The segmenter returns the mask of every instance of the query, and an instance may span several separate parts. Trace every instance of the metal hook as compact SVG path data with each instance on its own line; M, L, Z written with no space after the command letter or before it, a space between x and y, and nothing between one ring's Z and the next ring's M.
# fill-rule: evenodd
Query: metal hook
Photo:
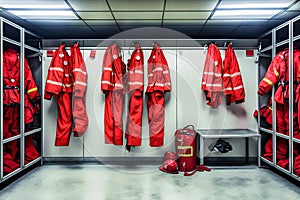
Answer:
M204 51L203 49L204 54L206 54L208 46L206 43L204 46Z

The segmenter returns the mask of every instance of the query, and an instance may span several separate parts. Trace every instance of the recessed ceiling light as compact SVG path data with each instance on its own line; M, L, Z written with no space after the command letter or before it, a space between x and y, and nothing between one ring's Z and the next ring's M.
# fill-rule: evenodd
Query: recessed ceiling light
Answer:
M25 5L21 4L22 5L18 4L5 4L0 6L2 7L9 10L10 9L70 9L68 5L64 4L58 5L49 4L51 5L40 4L38 5L27 5L29 4Z
M255 19L257 18L268 19L270 18L281 11L281 9L271 10L250 10L244 9L242 10L216 10L212 18L215 19L219 18L217 19L223 18L221 19L228 18L238 19L240 18Z
M218 7L218 9L247 9L264 8L287 8L290 4L290 2L286 2L284 3L249 3L241 4L243 3L229 4L220 4Z
M70 10L32 10L9 10L9 12L13 13L13 14L25 19L45 18L53 19L58 18L65 18L69 19L76 18L78 17Z

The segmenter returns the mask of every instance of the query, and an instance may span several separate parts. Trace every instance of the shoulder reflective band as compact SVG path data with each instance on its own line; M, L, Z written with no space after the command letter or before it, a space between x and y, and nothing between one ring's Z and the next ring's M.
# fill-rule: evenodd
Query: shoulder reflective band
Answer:
M272 81L268 80L270 79L264 78L262 79L270 85L273 85Z
M38 90L38 88L36 87L34 88L33 88L27 91L27 93L30 93Z
M190 157L193 156L193 146L177 146L178 152L178 156L186 157ZM183 153L180 153L181 152Z
M273 70L276 76L279 76L279 72L274 68Z

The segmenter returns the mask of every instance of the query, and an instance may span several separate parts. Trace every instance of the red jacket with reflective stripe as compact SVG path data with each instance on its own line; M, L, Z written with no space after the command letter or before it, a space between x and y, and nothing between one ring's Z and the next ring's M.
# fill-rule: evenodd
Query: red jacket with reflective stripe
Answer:
M48 70L48 74L46 82L44 98L47 99L51 99L52 95L57 96L61 91L64 92L73 92L73 83L72 62L71 57L70 57L65 49L65 44L61 44L57 50L55 51Z
M122 60L122 56L120 54L121 49L118 45L114 43L114 44L110 45L106 50L103 61L102 70L101 88L102 92L112 91L117 90L123 90L124 93L125 91L125 87L123 77L126 71L126 66Z
M205 93L207 101L208 101L208 105L211 105L211 101L220 101L216 99L211 100L212 96L221 95L222 95L223 91L222 69L222 60L219 49L218 48L215 44L210 44L208 48L207 54L203 71L202 82L202 89ZM219 105L214 104L214 107L217 107ZM217 103L217 104L221 104L221 101Z
M73 87L74 95L75 96L80 97L84 97L87 87L87 77L86 66L83 60L82 55L79 49L78 44L74 44L71 48L71 52L73 68L74 84L74 89Z
M288 50L284 50L277 54L273 59L264 77L259 84L258 94L263 95L270 91L273 85L277 83L279 84L279 85L275 93L275 101L281 104L284 104L285 100L289 97L288 93L289 89L288 85L290 84L288 83L289 77L289 72L288 68L289 64L289 52ZM300 51L298 50L294 50L294 81L299 81L300 79ZM299 98L299 92L296 92L296 99L298 102ZM295 88L299 87L299 83L293 87Z
M224 67L223 74L224 93L227 97L227 105L234 102L237 103L241 103L245 101L245 93L242 78L240 71L238 62L234 51L231 45L229 45L225 53L225 58L223 62L223 69Z
M139 44L135 44L135 48L131 56L131 57L128 61L128 91L130 92L136 90L143 91L144 83L144 57L143 52Z
M157 91L168 92L172 90L170 74L169 68L163 52L161 48L158 44L155 44L150 56L148 60L148 85L146 91L146 93Z
M3 105L20 104L20 89L19 91L20 83L20 56L18 52L12 49L8 49L3 52L3 88L4 86L3 94ZM33 105L34 101L40 100L40 96L37 87L27 60L25 58L24 63L24 92L25 122L26 124L32 122L34 113L39 110L39 107L35 107L38 105Z

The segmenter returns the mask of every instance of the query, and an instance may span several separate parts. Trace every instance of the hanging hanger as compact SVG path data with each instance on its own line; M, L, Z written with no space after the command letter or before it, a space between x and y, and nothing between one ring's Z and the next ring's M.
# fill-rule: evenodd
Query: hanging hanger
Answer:
M204 44L204 49L203 50L204 54L206 54L208 46L207 44Z

